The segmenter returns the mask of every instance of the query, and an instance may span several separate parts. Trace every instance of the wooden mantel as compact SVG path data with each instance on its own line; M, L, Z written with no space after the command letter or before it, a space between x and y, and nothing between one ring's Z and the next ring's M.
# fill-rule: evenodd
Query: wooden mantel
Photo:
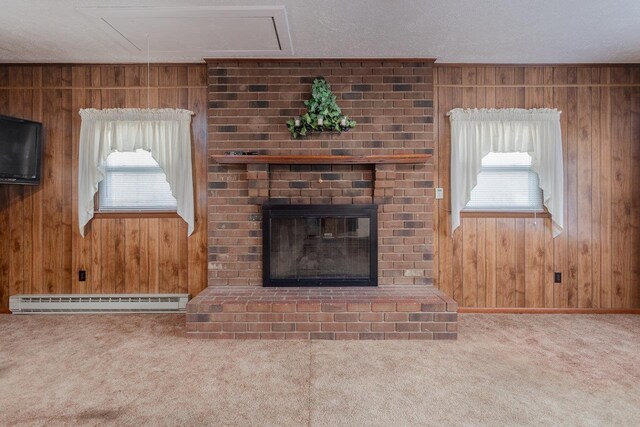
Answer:
M216 155L210 156L214 161L221 164L415 164L424 163L433 156L430 154L395 154L391 155L376 155L362 156L340 155Z

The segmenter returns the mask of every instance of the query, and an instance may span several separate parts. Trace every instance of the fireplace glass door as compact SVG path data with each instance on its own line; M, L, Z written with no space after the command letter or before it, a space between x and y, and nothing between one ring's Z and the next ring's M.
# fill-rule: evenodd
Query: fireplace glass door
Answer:
M264 240L264 286L320 286L377 285L377 240L376 207L372 205L265 205L263 210Z

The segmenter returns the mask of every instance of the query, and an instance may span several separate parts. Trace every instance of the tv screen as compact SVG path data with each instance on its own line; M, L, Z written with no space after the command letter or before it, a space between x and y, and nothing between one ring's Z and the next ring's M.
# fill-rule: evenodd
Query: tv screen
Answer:
M36 185L40 183L42 136L42 124L36 122L5 116L0 116L0 184L25 184Z

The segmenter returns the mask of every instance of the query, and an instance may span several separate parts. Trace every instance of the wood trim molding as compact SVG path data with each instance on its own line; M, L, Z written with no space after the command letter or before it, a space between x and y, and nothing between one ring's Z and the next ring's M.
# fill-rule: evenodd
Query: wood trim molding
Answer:
M199 86L200 85L172 86L157 86L149 88L146 86L90 86L84 85L80 86L71 84L66 86L40 86L36 85L24 86L0 86L0 90L139 90L149 90L153 91L174 89L174 90L181 89L190 89L194 90L201 89L206 89L209 87L205 85Z
M591 67L589 68L597 67L601 67L605 68L610 67L625 67L637 65L636 63L456 63L440 62L436 59L435 67L445 68L452 67L517 67L521 68L540 67L559 67L576 68Z
M545 83L537 84L467 84L463 83L457 84L452 84L448 83L438 84L434 84L434 88L513 88L517 89L526 88L595 88L593 87L602 88L631 87L640 87L640 83L596 83L554 84L543 84Z
M550 218L551 216L549 212L493 212L487 211L483 212L477 211L461 211L459 215L463 218Z
M429 154L400 154L396 155L380 155L360 156L338 155L212 155L211 159L220 164L378 164L382 163L389 164L416 164L425 162L433 156Z
M107 219L130 218L179 218L178 212L94 212L93 219Z
M251 62L272 62L293 63L298 62L321 61L359 62L392 62L396 63L409 62L419 62L434 63L438 59L429 57L421 58L380 57L372 58L374 57L356 58L358 57L342 58L328 57L324 58L298 57L294 58L288 57L248 57L244 58L224 57L203 58L206 63L225 62L231 62L235 61L244 63Z
M458 313L479 314L631 314L640 315L640 308L621 309L585 308L500 308L478 307L458 307Z
M99 192L94 193L94 212L93 219L124 219L128 218L133 219L156 218L179 218L177 211L100 211L100 203Z
M57 62L53 63L39 62L28 63L6 62L0 62L0 67L11 67L15 66L22 67L89 67L97 66L106 67L124 67L131 66L144 67L146 70L147 62L120 62L116 63L94 62L79 63L69 62ZM158 66L200 66L204 65L202 60L197 62L158 62L150 63L151 67Z

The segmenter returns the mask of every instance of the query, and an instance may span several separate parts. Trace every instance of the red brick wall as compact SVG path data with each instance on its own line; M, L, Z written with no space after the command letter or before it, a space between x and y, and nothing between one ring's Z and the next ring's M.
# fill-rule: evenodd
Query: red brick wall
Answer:
M371 165L273 165L270 167L269 182L269 198L279 202L295 204L367 204L373 203L373 169Z
M433 153L432 62L336 61L225 61L208 62L209 107L208 120L209 155L233 150L256 151L267 154L351 154L356 155L418 153ZM421 165L341 166L265 166L219 165L210 161L208 168L208 285L261 285L261 204L270 197L289 203L375 203L379 205L379 285L407 284L430 285L433 280L433 167L431 162ZM291 137L285 125L286 120L305 111L303 101L310 97L311 83L316 76L323 76L331 85L343 112L359 122L354 130L340 134L323 133L296 140Z

